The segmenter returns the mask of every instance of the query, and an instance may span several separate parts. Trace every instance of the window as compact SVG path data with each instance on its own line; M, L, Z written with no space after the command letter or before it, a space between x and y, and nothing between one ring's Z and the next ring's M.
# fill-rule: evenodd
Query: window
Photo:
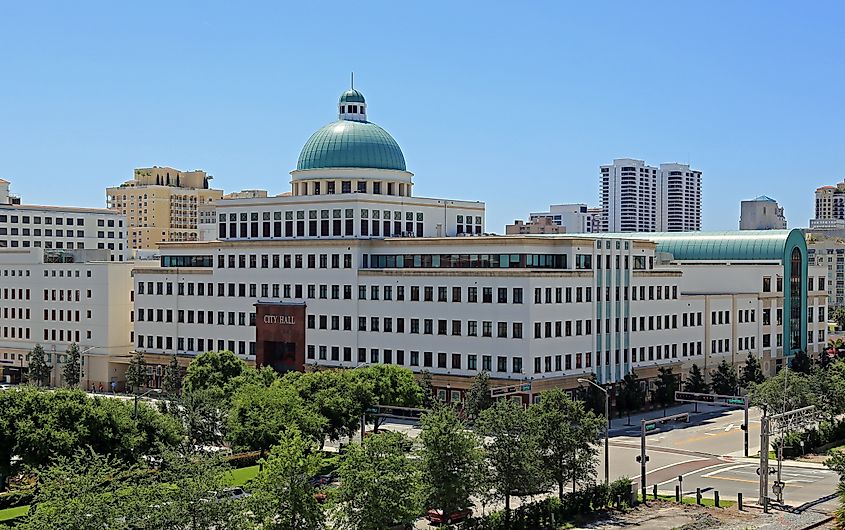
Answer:
M503 356L498 356L497 359L497 372L507 372L507 357Z

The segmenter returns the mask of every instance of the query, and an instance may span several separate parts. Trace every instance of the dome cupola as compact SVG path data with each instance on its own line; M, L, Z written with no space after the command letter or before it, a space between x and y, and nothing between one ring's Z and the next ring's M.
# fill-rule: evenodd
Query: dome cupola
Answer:
M362 93L354 88L350 88L341 95L338 105L338 120L362 121L363 122L367 121L366 110L366 102Z

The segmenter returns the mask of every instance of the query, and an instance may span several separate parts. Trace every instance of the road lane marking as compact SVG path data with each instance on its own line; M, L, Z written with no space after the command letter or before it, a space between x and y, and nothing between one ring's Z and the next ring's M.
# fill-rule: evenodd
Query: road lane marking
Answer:
M727 432L734 428L735 423L731 423L725 427L724 430L726 432Z
M726 477L718 475L711 474L706 477L710 478L722 480L733 481L747 483L751 483L755 484L759 483L759 480L742 479L736 478Z
M748 464L742 463L744 464L739 464L726 467L712 472L707 474L701 475L702 477L706 478L716 474L724 472L742 468L750 466L753 466L753 464Z

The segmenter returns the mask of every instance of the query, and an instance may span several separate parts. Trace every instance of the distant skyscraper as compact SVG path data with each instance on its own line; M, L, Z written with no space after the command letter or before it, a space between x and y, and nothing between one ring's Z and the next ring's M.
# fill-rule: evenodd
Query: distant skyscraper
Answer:
M764 195L762 195L752 200L741 201L741 207L740 230L756 230L787 229L787 223L783 210L774 199Z
M823 186L815 190L815 218L810 220L810 228L819 229L845 229L845 181L832 186Z
M701 226L701 172L691 169L689 165L673 163L661 164L659 168L647 165L644 161L631 159L614 159L613 164L600 166L600 195L602 211L601 230L607 232L698 231Z

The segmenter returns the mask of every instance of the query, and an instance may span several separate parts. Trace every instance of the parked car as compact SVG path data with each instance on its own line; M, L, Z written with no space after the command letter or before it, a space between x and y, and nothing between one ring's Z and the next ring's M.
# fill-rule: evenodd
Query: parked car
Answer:
M315 475L308 480L312 487L318 487L327 485L331 483L333 479L333 475L329 474L325 474L321 475Z
M218 502L232 500L238 500L246 498L250 496L250 493L247 492L240 487L232 487L230 488L226 488L219 492L214 495L214 499Z
M472 510L468 508L454 512L445 516L442 510L438 509L431 509L426 512L426 519L433 524L451 524L461 522L473 514Z

